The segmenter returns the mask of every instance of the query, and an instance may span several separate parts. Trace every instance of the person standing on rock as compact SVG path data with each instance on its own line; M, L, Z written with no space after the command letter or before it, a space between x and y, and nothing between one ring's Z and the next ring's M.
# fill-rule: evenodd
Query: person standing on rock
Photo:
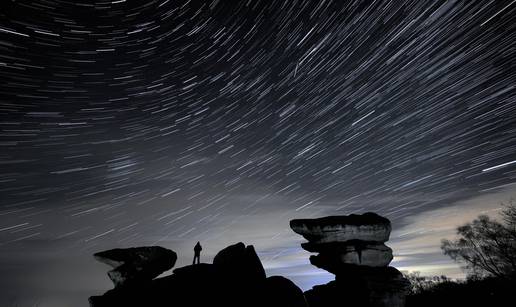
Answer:
M202 245L201 247L200 242L197 242L197 243L194 248L194 253L193 264L196 264L196 260L197 260L197 264L201 263L200 262L200 253L202 249Z

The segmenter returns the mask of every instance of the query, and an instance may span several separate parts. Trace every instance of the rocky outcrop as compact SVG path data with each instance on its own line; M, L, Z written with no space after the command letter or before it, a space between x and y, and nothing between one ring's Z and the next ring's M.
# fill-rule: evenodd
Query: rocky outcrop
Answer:
M242 278L247 279L258 280L265 279L266 275L263 266L252 245L246 246L241 242L230 246L229 246L218 252L213 261L213 264L218 266L222 269L230 274L238 275Z
M327 306L338 304L349 306L403 307L408 286L408 282L397 269L388 266L393 259L392 250L384 244L389 238L391 230L391 224L389 220L374 213L366 213L362 215L334 216L315 219L303 219L291 221L290 227L309 241L301 245L306 251L319 253L310 257L310 262L314 265L336 275L336 280L326 285L315 286L304 294L310 307Z
M267 277L262 264L252 245L247 246L240 242L222 249L214 258L213 263L202 263L176 268L171 275L157 278L159 274L173 267L177 258L175 252L158 246L108 250L95 254L95 258L114 267L108 274L116 287L99 296L93 296L89 299L91 307L126 307L147 306L151 307L188 306L264 307L268 306L287 307L330 307L335 306L358 307L403 307L405 302L405 294L408 289L408 282L397 269L388 266L393 257L391 249L385 245L389 238L391 227L390 220L373 213L368 213L361 215L355 215L293 220L290 225L294 231L309 240L301 245L305 250L317 254L310 257L310 263L336 275L336 279L327 284L318 285L303 293L292 281L280 276Z
M307 307L303 293L294 283L283 277L266 277L263 266L252 245L247 246L242 243L238 243L221 250L216 256L212 264L203 263L176 268L171 275L153 279L146 283L137 284L132 283L108 291L100 296L93 296L89 299L91 307L135 307L147 306L151 307L180 306L202 307L209 306L223 306L234 307L238 306L261 307L268 306Z
M263 306L270 306L293 307L308 307L303 293L301 289L296 286L293 282L286 278L281 276L271 276L266 279L263 294L265 298Z
M176 253L170 250L157 246L147 246L149 247L126 248L124 249L120 248L108 250L94 254L95 259L111 266L115 269L108 272L108 275L116 287L125 286L131 284L137 284L149 281L166 271L170 269L174 266L177 259Z

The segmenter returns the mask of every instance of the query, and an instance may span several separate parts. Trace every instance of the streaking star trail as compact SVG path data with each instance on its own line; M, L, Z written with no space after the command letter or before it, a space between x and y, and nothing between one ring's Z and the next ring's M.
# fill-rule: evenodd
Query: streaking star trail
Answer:
M178 251L178 264L190 263L193 245L199 240L209 258L222 247L240 241L254 245L269 273L281 273L306 289L328 277L325 272L311 267L287 221L292 219L376 211L393 221L394 265L402 269L460 276L460 270L438 250L440 239L453 234L455 227L482 213L496 214L501 202L516 196L516 1L204 1L134 0L128 1L4 0L0 5L0 169L0 271L1 305L87 306L85 298L110 284L90 255L103 249L157 244Z

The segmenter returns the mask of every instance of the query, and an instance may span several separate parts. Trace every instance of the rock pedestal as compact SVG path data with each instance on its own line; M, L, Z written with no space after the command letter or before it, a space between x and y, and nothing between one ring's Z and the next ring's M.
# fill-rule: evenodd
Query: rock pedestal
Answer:
M301 245L305 250L319 254L310 257L310 261L313 265L332 273L336 275L336 280L326 285L316 286L304 294L310 307L325 306L329 303L334 304L340 302L347 306L403 307L408 286L408 282L397 269L388 266L393 259L392 250L384 244L389 238L391 230L391 224L389 220L374 213L366 213L361 215L333 216L314 219L300 219L291 221L290 226L295 232L301 235L309 241Z
M302 247L307 251L320 253L310 257L310 262L314 265L330 272L336 274L342 265L350 264L374 267L386 267L393 260L392 250L383 243L368 242L364 242L356 240L350 240L352 241L327 243L314 245L309 243L302 244Z

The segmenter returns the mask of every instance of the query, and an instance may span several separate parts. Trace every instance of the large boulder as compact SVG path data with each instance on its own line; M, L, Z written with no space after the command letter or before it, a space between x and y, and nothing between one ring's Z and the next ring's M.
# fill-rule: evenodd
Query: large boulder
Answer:
M94 255L95 259L111 266L115 269L108 272L108 275L116 287L124 286L135 283L140 283L149 281L166 271L170 269L174 266L177 259L177 255L174 251L158 246L146 246L148 247L125 248L120 248L99 252Z
M313 219L296 219L290 221L290 226L293 231L301 235L312 243L343 242L351 240L355 240L379 242L384 242L388 241L391 230L391 224L389 220L374 213L370 212L360 215L353 214L345 216L331 216Z
M248 281L254 281L256 282L263 281L266 277L264 268L252 245L245 246L245 243L240 242L233 245L231 245L218 252L213 261L213 265L217 266L228 274L239 277Z
M302 290L293 283L293 282L286 278L281 276L271 276L266 279L264 288L263 293L263 306L270 306L293 307L308 307Z

